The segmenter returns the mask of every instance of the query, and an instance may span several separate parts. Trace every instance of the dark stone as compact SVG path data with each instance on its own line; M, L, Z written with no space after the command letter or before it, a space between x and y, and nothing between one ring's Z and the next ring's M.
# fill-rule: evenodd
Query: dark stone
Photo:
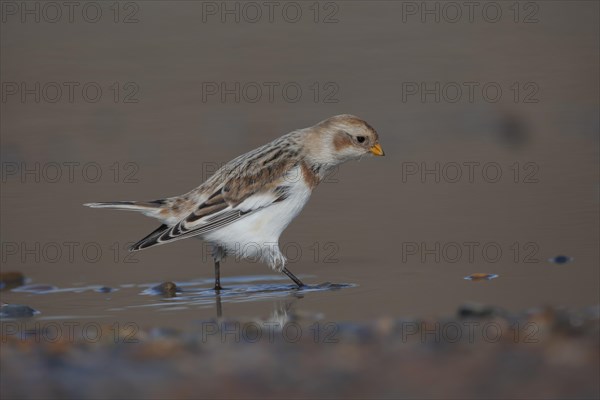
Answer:
M35 310L30 307L25 305L15 304L6 304L0 307L0 318L22 318L31 317L40 312Z

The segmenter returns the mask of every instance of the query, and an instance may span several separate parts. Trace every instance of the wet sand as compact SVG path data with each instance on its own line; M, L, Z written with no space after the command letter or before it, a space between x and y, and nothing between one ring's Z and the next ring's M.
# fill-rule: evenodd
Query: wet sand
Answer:
M2 272L22 272L26 281L0 292L1 302L27 306L38 313L16 321L28 325L58 323L66 335L68 326L135 327L141 344L23 342L3 330L2 355L2 397L81 397L85 392L114 398L127 387L142 397L160 387L164 396L264 396L266 386L274 396L423 397L598 397L596 318L577 336L550 331L539 344L490 343L440 345L399 343L389 321L439 321L454 317L464 303L487 304L514 316L537 307L564 307L576 314L600 305L599 158L598 2L534 1L540 7L536 23L514 23L507 7L501 22L424 23L402 19L403 2L338 1L338 23L323 24L304 17L297 23L240 23L202 22L202 2L141 1L137 24L113 23L109 9L99 23L21 23L13 18L0 25L2 53L0 68L3 83L96 82L104 91L98 102L85 101L78 90L74 101L32 101L32 95L12 95L2 101L0 123ZM358 114L378 130L386 157L345 164L316 190L306 208L283 234L281 244L290 261L289 268L312 288L297 292L288 280L259 263L227 259L221 269L226 291L219 296L210 290L214 269L202 241L186 240L130 255L125 248L159 226L156 222L135 214L83 208L91 201L148 200L183 193L198 185L219 165L282 134L340 113ZM237 322L285 320L290 312L303 323L349 324L338 347L312 343L242 344L198 343L198 326L217 317ZM271 83L300 85L303 95L297 102L277 94L272 101L206 94L207 83ZM405 90L421 83L465 86L469 82L499 84L504 96L491 102L478 91L474 100L408 96ZM182 290L169 298L147 291L162 282L172 282ZM351 335L375 329L374 339L363 343ZM473 274L498 275L492 280L465 280ZM151 333L173 328L174 339ZM94 380L109 365L106 379ZM15 321L2 319L2 329ZM123 102L128 94L137 102Z

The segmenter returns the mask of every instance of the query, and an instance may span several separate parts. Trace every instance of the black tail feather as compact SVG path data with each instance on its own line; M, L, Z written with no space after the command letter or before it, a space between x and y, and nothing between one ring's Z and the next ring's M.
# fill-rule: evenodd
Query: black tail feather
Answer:
M158 239L164 232L170 228L167 224L163 224L151 233L136 243L132 245L129 249L129 251L138 251L152 246L156 244Z

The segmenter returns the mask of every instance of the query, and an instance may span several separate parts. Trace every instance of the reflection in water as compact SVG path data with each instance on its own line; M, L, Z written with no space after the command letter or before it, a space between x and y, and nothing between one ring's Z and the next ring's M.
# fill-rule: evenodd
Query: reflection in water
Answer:
M221 280L225 288L215 291L210 280L202 280L186 282L170 283L178 289L176 295L167 295L162 291L156 289L164 287L166 283L158 285L149 284L137 286L148 287L139 294L159 297L159 301L135 305L125 306L126 309L151 307L161 311L175 311L183 309L213 307L215 308L217 318L223 318L223 303L238 303L271 300L275 299L277 306L273 313L272 319L278 322L289 319L289 311L293 303L298 299L303 298L306 293L339 290L345 288L355 287L358 285L345 283L337 284L328 282L315 285L307 285L301 288L291 283L284 277L268 275L269 276L249 276L229 277ZM286 299L283 303L280 299Z
M110 288L105 286L99 285L91 285L80 287L64 288L60 288L56 286L43 284L34 284L22 286L12 289L12 292L32 293L37 294L67 293L69 292L76 293L81 293L89 291L93 291L101 293L111 293L120 289Z
M201 308L215 308L217 318L223 318L223 303L250 303L274 300L277 305L271 319L278 321L288 320L290 307L296 300L304 297L307 293L332 291L358 286L354 284L344 283L337 284L327 282L315 285L307 285L299 288L283 276L266 275L262 276L244 276L223 278L224 289L215 291L209 278L192 281L137 284L123 284L117 289L101 285L87 284L74 287L60 287L49 284L31 284L8 290L12 293L24 295L30 298L32 294L39 296L48 295L60 302L83 304L89 301L96 305L100 295L111 295L103 297L103 301L109 301L110 307L101 306L93 314L89 308L83 306L80 308L86 312L82 315L62 315L63 310L53 313L45 308L45 301L37 307L44 310L45 319L105 318L104 312L126 313L131 310L148 308L158 311L176 312ZM117 290L118 297L111 296ZM147 298L140 298L139 294Z
M220 318L222 317L222 310L221 297L219 291L217 291L217 293L215 297L215 301L217 313L217 317Z
M222 306L223 302L235 303L250 302L286 298L298 299L303 297L306 293L336 290L357 286L349 283L336 284L328 282L316 285L307 285L301 288L289 283L285 277L271 276L242 276L223 279L224 289L214 290L211 286L211 282L207 280L177 283L178 292L176 296L168 296L156 289L165 285L141 285L150 287L142 291L142 295L160 296L159 301L137 305L132 305L125 308L153 307L159 310L179 310L183 308L206 307L215 307L218 318L223 317ZM286 314L286 308L280 308L277 312L279 316ZM286 283L273 282L282 280ZM261 281L272 281L266 284Z
M293 293L283 300L278 300L273 303L274 307L271 316L265 320L268 322L272 322L276 326L283 326L290 321L296 318L297 314L292 308L295 302L305 297L299 293ZM222 308L222 298L218 290L215 296L215 306L218 319L223 317Z

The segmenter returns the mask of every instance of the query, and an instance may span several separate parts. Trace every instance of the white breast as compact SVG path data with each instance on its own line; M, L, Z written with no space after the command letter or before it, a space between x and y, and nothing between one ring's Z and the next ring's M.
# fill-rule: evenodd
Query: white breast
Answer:
M300 212L310 197L311 189L305 182L299 171L291 171L289 176L296 176L290 179L288 197L280 202L273 203L241 219L222 228L204 235L204 240L223 246L229 254L244 258L262 259L278 270L286 262L279 250L278 243L281 233ZM257 195L249 198L239 205L239 209L254 209L257 205L264 204L264 199Z

